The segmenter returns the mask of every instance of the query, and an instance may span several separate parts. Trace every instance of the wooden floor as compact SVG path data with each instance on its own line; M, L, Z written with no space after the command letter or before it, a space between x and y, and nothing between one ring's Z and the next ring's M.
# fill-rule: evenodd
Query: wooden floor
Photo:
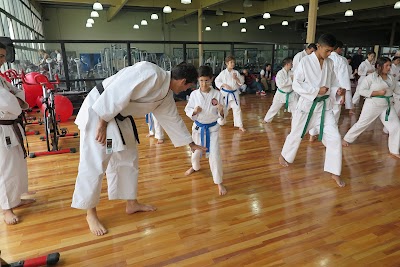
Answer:
M218 196L217 186L213 184L207 161L203 159L203 169L189 177L183 175L190 166L189 147L174 148L168 138L163 145L157 145L154 139L145 137L147 129L144 119L137 119L141 140L140 149L139 201L157 206L157 212L126 215L124 201L108 201L105 181L98 212L109 233L101 237L94 236L88 230L83 211L70 208L80 153L40 157L28 160L30 191L35 191L36 204L15 210L22 220L19 225L11 226L0 223L0 247L3 259L10 262L56 252L61 253L61 266L262 266L400 266L400 161L388 156L387 135L383 135L380 121L371 131L363 133L353 145L344 149L342 175L348 186L340 189L327 173L323 173L324 149L321 143L303 140L294 164L287 168L280 167L278 159L285 137L290 132L290 115L281 112L269 126L261 122L272 100L272 96L241 95L244 122L247 132L243 133L233 128L232 115L221 131L221 145L224 173L224 181L229 193L222 197ZM351 119L347 113L340 119L340 131L343 136L356 118ZM38 136L29 136L31 151L43 151L46 144L38 140ZM61 140L62 147L79 147L79 137ZM67 125L70 132L78 130L70 121ZM185 102L177 102L182 117ZM190 126L190 121L185 115L184 120ZM29 129L43 129L40 125Z

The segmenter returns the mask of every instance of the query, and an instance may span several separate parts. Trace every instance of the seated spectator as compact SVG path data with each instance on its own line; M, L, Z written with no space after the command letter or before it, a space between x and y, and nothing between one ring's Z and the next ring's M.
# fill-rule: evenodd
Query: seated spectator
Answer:
M241 88L242 90L244 87L244 90L242 91L249 93L255 93L263 95L265 95L264 88L262 84L259 81L258 77L257 77L254 75L249 73L248 69L243 69L243 73L245 81L244 85L246 85L246 89L243 85Z
M272 91L271 80L272 82L272 68L271 64L267 63L266 63L263 68L260 72L260 76L261 82L264 87L266 91Z

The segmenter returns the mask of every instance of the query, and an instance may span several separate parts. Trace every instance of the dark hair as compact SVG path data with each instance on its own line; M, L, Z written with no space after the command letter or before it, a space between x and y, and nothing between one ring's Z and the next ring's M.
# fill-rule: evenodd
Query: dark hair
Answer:
M367 53L367 57L368 56L371 54L377 55L376 54L374 51L370 51Z
M180 63L171 70L171 78L175 80L186 79L186 84L191 83L197 83L198 73L196 69L192 64L184 63Z
M391 61L388 57L381 57L377 59L375 66L377 71L380 76L381 74L383 65L388 62L392 62Z
M5 49L6 51L6 45L4 45L4 44L0 42L0 49Z
M348 59L352 60L352 57L350 56L346 56L346 59Z
M198 72L199 77L208 77L212 78L213 76L213 72L211 67L206 65L202 65L204 66L200 66Z
M334 45L334 50L336 50L338 48L343 48L344 45L343 44L341 41L337 40L335 47Z
M392 62L398 59L400 59L400 56L395 56L394 58L393 56Z
M312 49L312 48L316 50L317 50L317 47L315 43L310 43L307 47L308 49Z
M228 62L233 60L234 61L235 61L235 57L232 55L228 55L225 59L225 63L229 63Z
M335 37L331 34L327 33L329 34L323 34L319 37L318 42L319 45L324 46L324 45L330 47L335 47L337 41Z
M282 62L282 65L283 67L293 61L294 60L290 57L285 58Z
M271 66L271 64L269 63L265 63L264 65L264 69L269 66Z

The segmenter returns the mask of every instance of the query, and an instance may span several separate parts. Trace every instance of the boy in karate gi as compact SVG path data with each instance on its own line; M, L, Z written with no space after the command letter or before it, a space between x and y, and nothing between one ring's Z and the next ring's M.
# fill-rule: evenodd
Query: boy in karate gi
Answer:
M173 68L172 71L165 71L154 64L144 61L122 69L116 74L106 79L91 90L82 105L75 121L80 130L80 160L77 179L71 207L79 209L85 209L87 213L87 222L92 233L99 236L107 233L106 229L101 223L97 215L96 207L99 201L104 171L107 177L109 199L122 199L127 200L125 213L130 214L140 211L153 211L157 209L153 206L141 204L137 201L138 157L137 145L138 139L138 133L133 117L140 117L151 112L158 118L161 125L166 131L175 146L189 145L192 151L197 149L206 150L194 143L181 117L179 116L173 95L194 86L197 79L197 71L193 65L182 63Z
M216 77L215 81L216 87L220 89L220 91L225 99L226 112L225 117L226 118L230 109L233 109L234 127L238 127L240 131L245 131L242 120L242 115L240 106L239 89L244 83L244 77L240 75L238 71L234 70L235 64L235 58L232 56L227 56L225 60L226 68Z
M26 157L26 153L24 145L24 131L22 127L22 119L19 118L23 109L28 109L29 105L25 102L25 95L24 91L13 86L0 76L0 171L0 203L4 218L5 223L9 225L16 224L20 221L13 209L20 206L32 203L36 200L30 199L21 199L21 195L28 192L28 175ZM0 42L0 68L6 61L6 46Z
M277 91L275 94L272 105L270 107L263 121L264 123L268 123L272 122L273 118L283 106L285 106L285 110L293 113L297 105L298 95L294 92L292 88L293 72L291 71L292 65L292 58L285 58L283 61L283 68L277 73L276 78Z
M202 152L198 150L193 153L191 159L192 163L192 167L184 173L188 175L200 170L200 161L202 154L209 158L209 163L213 178L214 183L218 185L219 195L224 195L228 192L223 184L222 185L223 179L222 160L220 155L219 144L219 133L220 125L223 125L224 121L224 116L223 95L218 91L211 87L212 77L212 69L208 66L201 66L199 69L199 76L198 80L200 88L191 93L188 103L185 108L186 115L194 121L192 128L192 138L196 144L207 147L206 153Z
M333 61L328 58L333 49L336 44L336 38L330 34L323 34L318 40L317 51L303 58L294 72L293 89L300 97L295 111L293 115L290 134L286 138L279 160L280 164L285 167L289 166L289 163L293 163L302 139L309 129L319 126L320 130L319 138L326 148L324 171L328 172L340 187L346 186L344 182L340 177L342 165L342 156L341 137L332 110L331 95L345 94L344 90L340 90L333 68Z
M149 129L149 133L145 136L148 137L154 136L157 140L157 144L161 144L164 143L164 132L160 124L156 118L153 113L150 113L146 114L146 124L147 122Z
M300 62L302 58L308 55L309 55L317 50L317 48L316 44L312 43L310 43L307 47L307 48L302 51L299 52L294 56L292 66L292 71L294 72Z
M400 94L400 88L395 78L390 74L391 64L390 58L382 57L377 60L377 71L367 76L359 86L359 91L360 95L366 97L359 119L349 130L343 138L343 146L349 146L349 143L354 142L359 135L372 123L379 117L389 134L388 143L389 150L391 155L397 158L400 158L399 150L400 146L400 121L393 104L393 93Z

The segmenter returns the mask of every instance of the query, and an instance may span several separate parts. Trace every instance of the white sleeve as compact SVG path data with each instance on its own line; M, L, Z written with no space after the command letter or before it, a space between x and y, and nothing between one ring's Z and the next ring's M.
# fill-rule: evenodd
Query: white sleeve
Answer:
M292 84L290 79L290 75L286 75L288 76L286 78L283 72L284 71L279 71L276 76L275 81L278 88L283 88L291 85Z
M364 62L359 65L361 66L359 66L357 71L358 75L362 76L366 76L367 74L367 68L365 63Z
M195 107L195 100L194 94L195 96L195 91L192 91L188 101L187 105L186 105L184 110L187 116L193 121L197 119L197 114L193 116L192 114L193 114Z
M372 76L367 76L369 77L364 78L360 84L357 88L357 91L358 89L360 95L368 98L371 97L373 90L370 89L372 84Z
M338 79L340 87L341 87L349 91L351 90L350 76L349 75L348 64L344 60L340 60L338 65L337 72L337 76L336 78ZM335 74L336 76L336 73Z
M224 71L220 72L219 74L215 79L215 84L217 88L221 89L222 84L226 83L224 81Z
M162 104L153 111L154 116L157 118L162 127L166 132L170 138L175 147L183 146L189 144L193 141L191 136L177 110L177 108L174 100L172 91L171 90L164 100Z
M303 65L302 62L300 62L294 73L294 77L292 86L293 90L301 96L305 98L310 101L312 101L317 97L320 88L315 88L313 87L305 81L305 70Z
M0 88L0 113L9 113L18 116L22 113L22 110L20 106L16 97L11 93L7 90L3 88Z

